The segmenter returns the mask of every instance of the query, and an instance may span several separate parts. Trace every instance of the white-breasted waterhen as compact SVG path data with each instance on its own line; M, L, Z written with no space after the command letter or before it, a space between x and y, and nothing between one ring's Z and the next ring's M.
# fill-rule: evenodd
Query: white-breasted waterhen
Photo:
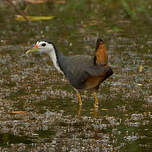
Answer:
M63 73L70 83L77 91L79 105L82 105L81 95L79 94L80 90L89 89L93 90L94 92L94 96L95 100L94 107L98 107L98 99L96 95L96 93L98 89L100 84L110 76L114 73L108 64L108 59L106 51L106 47L104 46L103 41L102 39L98 38L96 44L95 56L81 55L69 56L65 56L60 52L59 52L54 44L54 43L47 41L38 41L34 47L26 52L26 54L33 52L39 52L48 54L52 60L55 67L59 72Z

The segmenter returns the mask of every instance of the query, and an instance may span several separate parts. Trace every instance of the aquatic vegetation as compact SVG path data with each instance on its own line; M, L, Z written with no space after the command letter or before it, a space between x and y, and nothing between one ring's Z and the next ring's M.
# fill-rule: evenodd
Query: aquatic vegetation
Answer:
M56 16L53 20L33 22L29 24L17 21L13 18L17 13L6 4L0 5L0 70L0 151L83 151L112 151L151 151L152 147L152 137L151 133L152 119L152 97L151 93L152 87L152 58L151 47L152 43L151 26L151 0L143 1L136 1L126 0L124 5L121 1L107 0L103 1L99 0L84 0L83 2L74 0L75 1L67 1L63 4L55 3L51 5L51 10L47 4L30 5L27 15L47 15ZM47 56L39 54L34 54L29 57L25 55L28 45L32 47L34 42L45 37L56 42L58 48L67 55L82 54L93 54L96 40L99 34L102 36L108 49L110 64L114 70L114 75L100 87L98 96L100 100L99 105L99 110L95 111L92 106L93 100L88 91L82 94L84 106L80 109L76 103L77 99L73 89L62 75L58 74ZM128 11L133 11L135 16L133 19Z

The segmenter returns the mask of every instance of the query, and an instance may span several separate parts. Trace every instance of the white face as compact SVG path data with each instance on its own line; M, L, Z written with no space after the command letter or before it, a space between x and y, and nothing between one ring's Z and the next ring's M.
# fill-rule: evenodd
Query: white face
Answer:
M40 41L39 43L39 40L36 44L38 47L38 51L42 53L47 53L47 55L50 51L54 51L54 48L52 44L44 41Z

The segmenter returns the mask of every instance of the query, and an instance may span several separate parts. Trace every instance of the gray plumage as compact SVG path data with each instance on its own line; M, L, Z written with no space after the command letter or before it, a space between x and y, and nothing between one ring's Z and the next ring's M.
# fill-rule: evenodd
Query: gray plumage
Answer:
M85 55L66 56L65 56L56 49L55 50L57 58L58 64L60 68L63 72L65 75L65 76L70 82L73 87L77 89L84 89L85 85L85 82L89 77L94 76L101 76L105 74L106 71L107 75L110 71L112 71L110 67L103 65L95 65L94 62L94 57ZM105 77L104 81L106 79Z
M103 43L103 39L98 38L96 45L95 55L94 56L82 55L69 56L65 56L57 50L54 44L50 42L44 41L37 42L35 46L26 52L26 54L34 52L40 52L49 55L52 60L53 64L58 71L64 74L67 79L68 79L70 83L77 91L79 105L82 105L82 102L80 92L79 94L80 89L90 89L94 91L94 97L95 101L94 106L96 109L98 106L98 99L96 95L96 91L98 90L100 84L110 76L114 73L113 72L112 69L108 66L108 62L107 58L106 49Z

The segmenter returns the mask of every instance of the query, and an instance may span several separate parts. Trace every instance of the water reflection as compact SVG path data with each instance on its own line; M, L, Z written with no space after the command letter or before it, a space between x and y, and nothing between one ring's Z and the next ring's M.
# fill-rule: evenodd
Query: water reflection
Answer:
M81 116L82 106L81 104L78 109L78 117L80 117Z
M140 15L140 23L124 17L126 13L115 4L111 5L109 10L108 5L101 5L99 1L89 1L78 2L70 7L73 1L67 4L54 6L51 10L47 9L46 14L51 14L57 17L53 21L39 22L34 22L30 26L23 22L18 22L14 21L13 10L9 10L0 9L1 13L0 34L1 39L0 54L0 118L1 122L0 131L0 151L82 151L141 151L151 151L152 147L152 136L151 132L152 120L152 99L151 95L152 85L151 39L151 26L150 21ZM96 35L100 32L108 48L109 61L115 73L109 80L102 84L99 90L99 95L102 100L99 105L98 109L93 108L94 99L89 92L82 92L83 105L79 107L75 93L73 89L62 75L58 74L47 56L42 56L38 54L34 54L29 57L23 55L28 46L32 46L36 39L40 40L44 37L49 39L55 41L60 51L67 55L82 54L94 54ZM31 6L30 11L39 13L42 9L35 9L43 6ZM120 15L114 11L121 11ZM110 10L114 13L109 14ZM18 111L18 113L11 113Z

